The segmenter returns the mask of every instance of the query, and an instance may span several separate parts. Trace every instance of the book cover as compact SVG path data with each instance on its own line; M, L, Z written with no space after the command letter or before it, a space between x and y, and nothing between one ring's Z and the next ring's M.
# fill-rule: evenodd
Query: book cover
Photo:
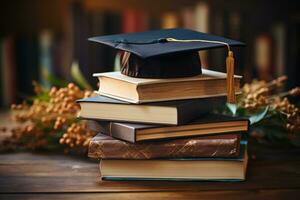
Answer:
M89 151L88 156L92 158L103 159L142 159L185 158L210 157L235 157L239 156L239 152L241 133L233 133L231 134L197 137L178 139L153 141L143 142L134 144L119 140L103 134L99 134L92 139L89 145Z
M126 141L133 143L143 141L149 140L153 140L194 136L212 135L221 134L232 134L232 132L243 132L248 131L249 123L247 119L238 117L234 117L216 114L206 114L195 120L187 124L176 126L171 126L150 124L120 123L116 122L96 121L89 121L89 127L96 132L100 132L109 136Z
M77 101L81 107L80 117L90 119L114 121L139 122L140 123L168 124L172 125L185 124L222 105L225 101L225 97L218 97L198 99L185 100L169 101L162 102L148 103L138 105L115 99L103 96L95 96L93 97L81 99Z

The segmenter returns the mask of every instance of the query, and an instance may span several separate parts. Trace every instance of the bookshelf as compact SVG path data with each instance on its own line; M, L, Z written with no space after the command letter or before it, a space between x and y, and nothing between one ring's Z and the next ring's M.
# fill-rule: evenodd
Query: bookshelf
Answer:
M257 50L256 42L262 35L270 41L267 45L270 52L269 79L286 73L290 79L287 86L289 88L300 84L300 80L297 76L300 72L299 66L300 62L298 58L300 51L299 39L300 29L299 5L295 2L274 1L268 0L263 1L213 0L208 1L204 0L126 0L47 0L43 1L35 0L20 1L13 0L11 1L3 1L0 10L2 16L0 30L1 64L1 75L10 74L9 78L1 79L1 107L5 107L25 96L32 94L31 79L42 81L41 72L43 68L41 60L51 60L49 67L55 76L62 79L70 80L70 66L75 59L78 63L82 71L92 85L96 85L96 80L90 78L91 73L113 70L115 51L99 45L88 43L86 39L91 36L124 32L141 31L166 27L184 27L221 35L246 42L247 48L236 51L236 73L244 75L246 83L255 77L261 77L257 59L254 55ZM203 64L216 70L225 71L224 62L225 50L212 50L200 54ZM44 31L49 31L51 40L46 54L41 52L41 36ZM26 73L33 71L38 73Z

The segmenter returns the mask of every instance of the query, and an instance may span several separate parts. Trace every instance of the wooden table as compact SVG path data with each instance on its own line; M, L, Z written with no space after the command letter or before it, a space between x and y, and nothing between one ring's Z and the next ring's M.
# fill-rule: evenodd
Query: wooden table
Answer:
M122 182L104 181L100 181L99 174L98 163L84 158L52 154L22 153L0 154L0 199L70 199L74 200L81 199L173 199L300 199L300 149L290 148L267 147L250 141L249 148L250 159L248 168L247 179L245 182L232 183L200 182L174 182L142 181L126 181Z

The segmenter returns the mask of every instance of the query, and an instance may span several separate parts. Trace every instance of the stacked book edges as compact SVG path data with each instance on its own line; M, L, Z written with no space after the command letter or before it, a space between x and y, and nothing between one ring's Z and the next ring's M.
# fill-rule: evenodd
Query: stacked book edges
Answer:
M249 121L243 118L211 113L213 111L226 103L226 74L203 69L202 75L185 78L155 79L148 79L134 78L123 75L119 72L113 72L94 74L100 81L100 86L96 96L79 100L81 108L80 117L89 120L89 127L99 134L92 139L89 146L89 157L100 160L100 171L102 180L149 180L230 181L240 181L245 180L247 161L247 143L246 136L249 126ZM240 92L240 76L234 76L236 93Z

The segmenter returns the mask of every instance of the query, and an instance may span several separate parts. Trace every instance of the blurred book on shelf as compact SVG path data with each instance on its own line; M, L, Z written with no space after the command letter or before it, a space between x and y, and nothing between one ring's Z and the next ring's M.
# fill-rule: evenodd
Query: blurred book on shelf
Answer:
M1 94L1 104L5 106L9 106L11 103L15 101L16 97L16 93L15 89L16 85L16 66L14 54L15 49L14 44L15 46L15 40L13 36L11 36L4 38L0 43L0 48L1 48L0 52L1 62L0 64L1 68L1 90L0 88Z
M15 49L16 63L16 73L17 91L17 95L19 98L23 98L27 96L32 95L33 93L32 81L35 80L39 80L39 43L37 35L22 35L16 37Z
M286 64L285 59L286 61L286 50L285 52L286 44L286 39L285 41L286 33L286 29L284 24L282 23L277 23L279 24L275 24L272 29L272 33L274 37L275 45L274 60L275 72L276 70L275 74L276 76L280 76L285 74L285 70L284 67Z
M261 34L256 37L254 46L255 68L256 69L258 78L263 80L267 80L267 81L272 79L273 69L272 70L273 62L272 64L273 48L273 44L271 36L266 34Z
M194 17L195 25L194 29L197 31L201 32L210 33L209 26L209 21L210 9L208 3L204 2L200 2L196 4L194 12L195 12ZM199 54L201 61L201 63L202 67L207 68L209 68L208 53L208 52L204 50L205 51L200 51Z
M163 15L161 21L161 28L166 29L175 28L179 26L179 21L178 17L175 12L168 12L164 14Z
M129 10L125 10L122 15L122 32L124 33L137 32L141 32L149 29L149 20L148 16L146 12L141 10L133 10L127 9Z
M51 84L47 78L51 74L53 74L53 61L54 59L52 57L53 55L51 51L53 50L53 36L51 32L46 30L45 29L39 36L39 48L40 54L39 58L40 76L40 81L43 86L48 88L52 85Z

